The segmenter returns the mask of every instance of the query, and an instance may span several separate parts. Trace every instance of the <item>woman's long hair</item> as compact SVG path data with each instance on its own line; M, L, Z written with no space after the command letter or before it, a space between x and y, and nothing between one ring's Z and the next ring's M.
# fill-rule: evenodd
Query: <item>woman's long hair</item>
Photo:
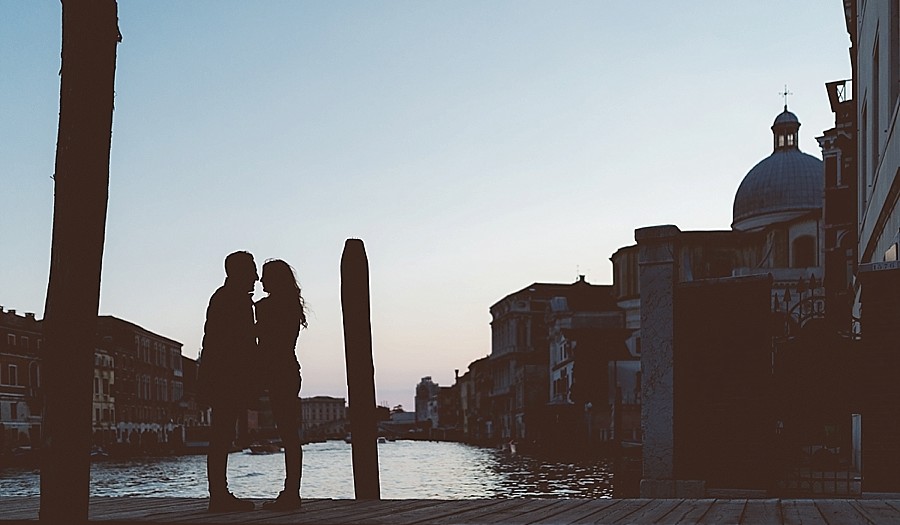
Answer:
M289 264L282 260L278 259L269 259L264 264L262 269L266 283L266 287L270 295L274 294L280 297L296 297L300 308L300 320L302 327L307 328L306 307L305 302L302 296L300 287L297 281L294 269Z

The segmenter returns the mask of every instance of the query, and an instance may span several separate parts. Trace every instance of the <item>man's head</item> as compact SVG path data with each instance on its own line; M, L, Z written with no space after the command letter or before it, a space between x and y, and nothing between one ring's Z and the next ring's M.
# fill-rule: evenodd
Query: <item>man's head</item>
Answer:
M255 283L259 279L254 259L251 253L244 251L238 251L228 255L225 260L225 269L228 280L250 292L253 291Z

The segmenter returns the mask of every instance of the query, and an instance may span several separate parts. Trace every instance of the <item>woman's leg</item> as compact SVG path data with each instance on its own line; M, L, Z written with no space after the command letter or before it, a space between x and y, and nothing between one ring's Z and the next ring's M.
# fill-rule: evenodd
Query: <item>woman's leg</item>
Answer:
M291 379L278 387L270 389L270 397L275 423L282 441L285 463L285 471L284 494L299 498L302 470L302 451L299 433L300 429L300 402L298 397L300 386L299 374L296 379Z
M285 490L299 491L302 463L302 454L299 433L299 400L295 397L280 396L280 400L273 395L271 399L274 419L284 448L285 468L286 477L285 482Z

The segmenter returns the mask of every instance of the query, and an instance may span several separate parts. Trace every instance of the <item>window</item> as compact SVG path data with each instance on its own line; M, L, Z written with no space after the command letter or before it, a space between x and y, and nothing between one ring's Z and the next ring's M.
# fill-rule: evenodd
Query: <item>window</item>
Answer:
M9 404L10 410L10 418L13 422L14 421L18 419L18 416L17 403L13 402Z
M16 336L13 334L8 334L7 337L7 342L8 346L15 347L16 345Z
M890 73L889 86L889 101L892 111L900 102L900 3L895 1L890 3L891 7L889 32L891 45L890 46L890 63L888 69Z
M18 366L10 364L8 367L8 384L14 386L18 386L17 367Z
M803 268L812 267L816 265L815 241L813 237L808 235L796 238L793 242L791 255L793 268Z
M181 360L180 351L176 348L172 348L172 359L173 361L172 368L177 371L182 371L182 364Z
M172 386L172 401L176 402L182 400L183 396L183 383L177 381L173 381Z
M29 365L29 374L30 386L33 388L39 388L40 384L39 367L36 362L31 362ZM40 342L40 340L37 341Z
M20 339L20 346L24 349L29 349L29 338L25 336L21 336Z
M860 204L858 212L859 222L861 223L862 218L865 214L869 196L871 192L872 176L868 169L867 141L869 140L868 119L868 107L864 102L861 113L861 119L859 137L859 147L858 151L861 152L859 161L860 165L859 173L860 175L860 187L858 190L860 200Z
M871 159L871 168L874 173L878 168L878 157L880 149L881 133L879 121L881 110L879 99L880 87L879 83L880 75L879 42L877 34L874 47L872 69L872 81L870 87L871 91L873 111L871 117L872 124L870 145L871 149L870 155Z

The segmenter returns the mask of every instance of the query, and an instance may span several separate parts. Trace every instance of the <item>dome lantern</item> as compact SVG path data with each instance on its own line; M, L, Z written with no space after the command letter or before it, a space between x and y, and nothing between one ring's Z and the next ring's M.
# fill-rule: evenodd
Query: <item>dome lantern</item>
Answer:
M771 128L773 132L774 146L774 151L793 150L799 150L798 141L798 131L800 126L800 122L794 114L788 110L786 103L783 112L777 116Z

